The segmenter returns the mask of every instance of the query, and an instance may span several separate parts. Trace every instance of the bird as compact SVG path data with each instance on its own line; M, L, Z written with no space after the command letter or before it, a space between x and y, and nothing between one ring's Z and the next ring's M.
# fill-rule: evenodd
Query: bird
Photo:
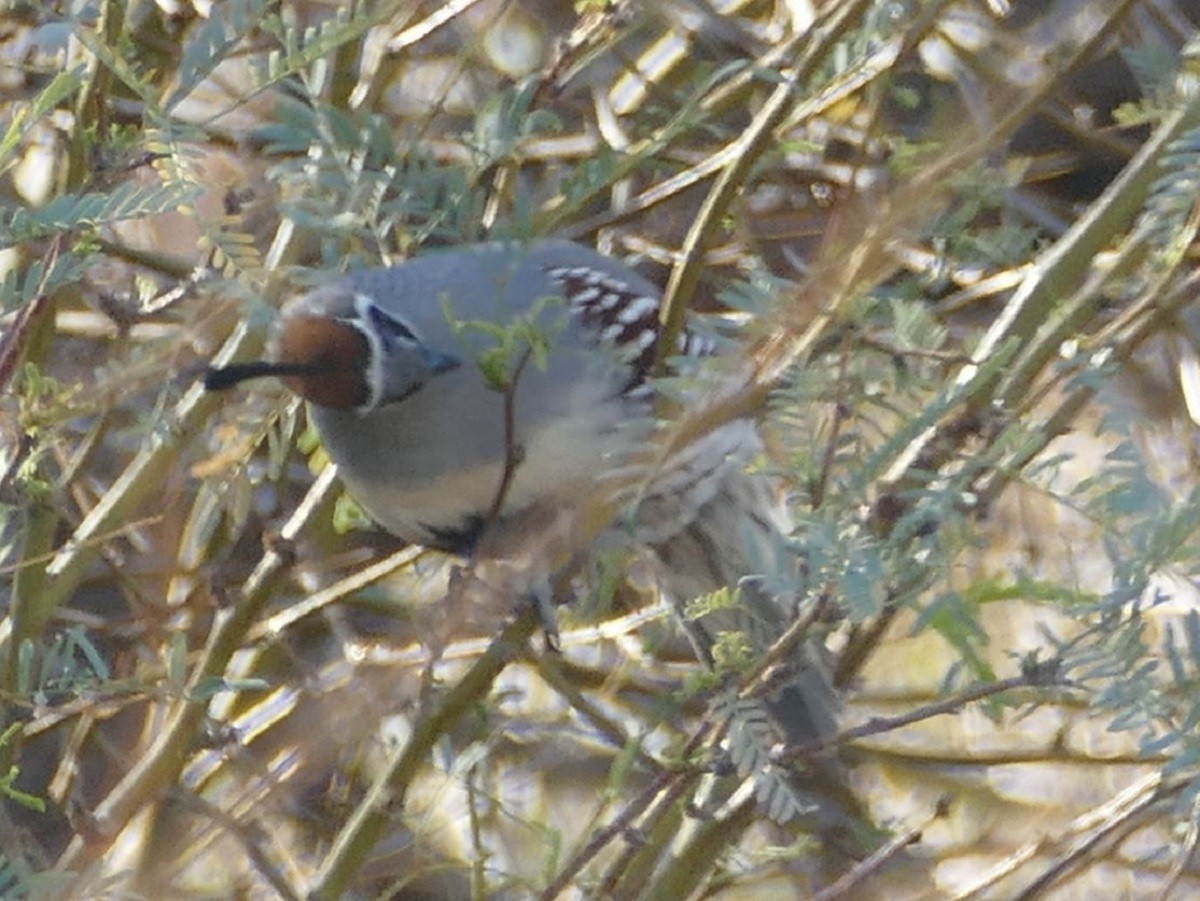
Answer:
M270 361L237 364L207 371L204 384L217 391L249 378L273 375L312 405L312 416L325 445L351 492L380 525L406 541L469 557L496 506L492 520L593 483L600 466L646 435L634 420L648 412L646 383L657 352L659 289L625 265L571 242L547 240L532 246L500 242L426 254L399 266L359 270L290 302L274 332ZM549 347L542 360L525 364L511 391L512 422L506 423L504 393L477 362L495 351L500 340L489 326L519 322ZM711 354L714 341L689 330L679 342L682 355ZM507 450L523 457L500 499Z
M612 473L629 472L654 435L655 367L661 335L661 292L654 284L615 259L565 239L476 243L427 252L395 266L354 270L287 303L273 333L268 360L234 363L205 372L206 388L221 391L248 379L274 375L309 404L312 419L348 490L383 528L407 541L470 559L489 533L501 533L530 509L572 503L596 491ZM629 497L632 510L617 518L602 539L643 546L697 656L711 667L721 631L741 628L761 652L798 616L795 597L781 601L765 588L768 580L796 567L785 542L789 517L771 478L746 471L763 446L755 422L742 418L718 427L654 467ZM789 744L822 741L836 732L837 698L818 655L804 642L789 656L790 671L767 704L770 737ZM683 330L673 350L681 361L702 361L717 354L719 340L693 325ZM699 595L731 587L739 589L738 610L692 616L685 605ZM755 757L754 769L770 768L766 752ZM760 717L747 730L761 733Z

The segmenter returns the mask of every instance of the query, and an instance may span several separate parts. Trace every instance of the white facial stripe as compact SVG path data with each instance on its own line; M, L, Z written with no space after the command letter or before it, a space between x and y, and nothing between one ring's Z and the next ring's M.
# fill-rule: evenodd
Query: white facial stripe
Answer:
M366 402L354 409L360 415L365 415L375 408L381 401L384 383L383 366L383 345L380 336L371 325L370 309L375 305L373 299L364 293L355 293L354 300L356 318L350 322L364 337L367 343L369 356L364 372L368 394Z

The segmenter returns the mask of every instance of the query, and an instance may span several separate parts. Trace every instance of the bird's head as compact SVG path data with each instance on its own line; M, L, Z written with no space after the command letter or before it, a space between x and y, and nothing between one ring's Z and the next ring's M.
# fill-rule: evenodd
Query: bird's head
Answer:
M434 378L462 365L456 356L430 347L401 317L382 308L374 299L343 284L335 284L317 289L287 305L275 330L267 360L237 363L207 369L204 379L207 390L224 390L248 379L278 376L290 390L317 406L366 414L379 407L404 400Z

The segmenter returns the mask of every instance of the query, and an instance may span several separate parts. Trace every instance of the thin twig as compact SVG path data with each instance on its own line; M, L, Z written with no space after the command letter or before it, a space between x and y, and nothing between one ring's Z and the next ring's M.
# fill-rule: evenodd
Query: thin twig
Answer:
M177 701L166 725L128 773L96 807L92 816L99 833L86 839L77 833L59 859L57 870L78 872L104 852L118 837L133 816L147 804L153 796L176 782L207 706L191 697L190 691ZM231 609L219 611L214 621L204 653L189 682L189 689L222 676L230 659L244 641L245 635L270 596L270 587L291 559L285 548L267 550L247 581L237 604ZM281 531L282 540L287 547L300 535L313 515L332 496L336 472L334 466L327 466Z
M893 838L830 885L813 895L813 901L833 901L844 896L863 885L870 878L878 874L890 862L907 848L920 841L925 830L935 821L943 818L948 814L949 799L942 799L938 803L934 811L923 824L906 830Z
M779 755L780 762L788 762L813 755L867 736L889 732L934 717L955 713L967 705L1005 692L1023 688L1052 686L1061 687L1070 685L1058 676L1056 666L1050 663L1029 668L1028 672L993 683L981 684L965 690L952 697L920 707L906 714L890 717L872 717L861 725L840 731L828 739L791 748Z
M486 651L416 724L407 742L395 752L338 834L308 893L310 900L341 898L398 806L402 808L408 786L438 740L489 691L497 676L523 651L539 620L534 605L521 605L518 613L492 641Z
M503 472L492 504L484 521L485 527L494 524L500 515L517 471L524 459L524 450L516 441L516 393L522 375L532 356L532 347L526 347L503 391L504 439L505 454Z
M1071 851L1061 857L1031 885L1027 886L1021 897L1033 897L1029 893L1035 886L1040 891L1065 874L1067 868L1076 864L1093 849L1100 840L1111 836L1115 829L1126 832L1142 824L1141 817L1156 803L1174 795L1188 785L1195 774L1182 774L1166 779L1157 771L1145 777L1104 804L1078 817L1064 829L1059 831L1058 836L1078 835L1088 830L1094 830L1091 835L1075 843ZM1061 846L1067 840L1043 836L1022 846L971 884L954 895L955 901L965 901L996 887L999 883L1040 854L1044 854L1047 847Z
M1191 807L1186 831L1178 852L1162 888L1156 897L1156 901L1167 901L1186 871L1189 869L1195 857L1197 848L1200 843L1200 796L1197 796Z
M540 901L552 901L568 887L589 862L613 840L631 827L635 819L644 814L646 820L652 820L658 811L666 810L687 790L692 780L687 772L681 773L667 770L661 773L627 805L609 825L595 834L589 842L574 856L539 896ZM712 725L706 721L695 731L680 756L685 760L698 748L712 729ZM619 865L624 861L626 866L636 849L627 849L610 870L605 882L614 886L625 868ZM656 797L660 799L651 812L647 812Z

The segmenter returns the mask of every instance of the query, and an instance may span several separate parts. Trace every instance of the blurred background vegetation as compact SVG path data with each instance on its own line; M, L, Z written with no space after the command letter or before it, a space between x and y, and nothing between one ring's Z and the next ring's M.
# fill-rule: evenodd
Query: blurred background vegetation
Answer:
M1200 419L1200 319L1192 310L1200 171L1200 8L1183 0L970 2L831 0L473 0L336 3L251 0L8 1L0 18L0 606L0 895L7 897L811 897L1187 897L1199 892L1200 654L1197 424ZM831 849L810 824L757 802L728 706L768 677L758 659L706 680L678 646L652 585L619 583L562 611L562 654L547 652L528 619L445 604L451 562L378 533L343 499L296 402L275 386L205 396L195 379L206 363L259 354L277 304L320 272L403 260L428 246L550 234L572 237L639 266L679 308L739 314L749 380L736 402L760 413L770 450L762 464L787 477L796 527L790 543L815 591L807 638L825 646L845 707L833 793L855 799L861 845ZM804 767L814 748L773 749L771 764Z

